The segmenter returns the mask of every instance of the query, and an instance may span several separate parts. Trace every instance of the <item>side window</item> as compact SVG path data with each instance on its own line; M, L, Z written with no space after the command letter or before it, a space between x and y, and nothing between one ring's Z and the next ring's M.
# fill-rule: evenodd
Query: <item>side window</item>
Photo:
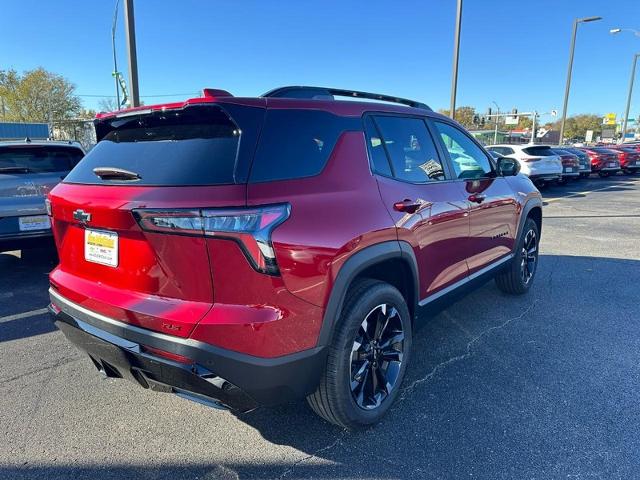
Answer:
M429 132L424 121L417 118L386 116L377 116L374 120L382 136L383 144L389 157L393 176L401 180L416 183L422 183L441 180L445 179L443 167L440 161L434 141Z
M504 151L503 155L509 155L514 153L514 151L513 149L508 147L504 147L503 149Z
M491 174L493 171L490 161L484 151L461 130L449 124L441 122L433 121L449 154L455 174L459 179L478 178L485 177Z
M367 147L372 164L372 168L375 173L386 176L392 176L392 174L387 156L379 133L376 126L373 121L372 117L368 116L365 119L365 127Z
M302 178L317 175L322 171L341 133L345 130L345 126L339 117L327 112L313 110L273 109L267 112L259 143L250 173L250 183Z

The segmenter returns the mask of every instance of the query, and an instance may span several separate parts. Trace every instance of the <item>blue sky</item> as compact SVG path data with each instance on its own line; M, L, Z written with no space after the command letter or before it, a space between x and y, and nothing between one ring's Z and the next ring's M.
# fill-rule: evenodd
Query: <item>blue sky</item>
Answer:
M455 0L405 1L299 1L135 0L141 96L180 93L174 98L144 97L146 104L182 99L206 86L226 89L237 95L257 95L275 87L290 84L311 84L344 87L392 94L421 100L436 108L449 107ZM640 51L640 38L629 33L610 35L607 30L614 27L640 28L640 0L465 0L461 46L458 105L472 105L483 111L495 101L502 109L539 110L561 109L572 22L575 17L601 15L604 20L579 26L569 113L597 113L624 111L632 54ZM114 0L3 0L0 68L30 69L40 66L64 75L77 85L77 93L87 95L113 95L111 39L110 34ZM127 72L121 4L117 46L121 71ZM632 115L640 114L640 92L634 96ZM82 97L87 107L97 108L97 98Z

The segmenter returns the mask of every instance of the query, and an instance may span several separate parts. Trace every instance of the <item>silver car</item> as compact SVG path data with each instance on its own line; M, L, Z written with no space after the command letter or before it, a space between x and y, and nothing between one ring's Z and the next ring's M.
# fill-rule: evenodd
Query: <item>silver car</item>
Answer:
M64 178L67 174L84 156L84 151L79 144L70 142L38 141L25 140L18 142L0 142L0 251L20 249L37 244L39 240L45 240L51 236L51 225L45 206L45 197L50 190Z

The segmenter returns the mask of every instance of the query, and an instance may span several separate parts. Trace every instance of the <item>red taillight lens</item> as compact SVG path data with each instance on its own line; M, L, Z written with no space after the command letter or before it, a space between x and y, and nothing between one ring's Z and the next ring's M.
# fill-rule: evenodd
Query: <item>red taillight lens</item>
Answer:
M143 351L159 357L161 357L180 363L187 364L191 364L195 362L191 359L182 355L177 354L152 347L146 345L142 345Z
M236 241L255 270L275 276L279 273L274 251L271 241L271 234L274 229L288 218L290 213L290 207L287 203L253 208L221 209L184 209L166 210L144 209L134 210L134 215L140 226L147 231L187 235L208 236Z

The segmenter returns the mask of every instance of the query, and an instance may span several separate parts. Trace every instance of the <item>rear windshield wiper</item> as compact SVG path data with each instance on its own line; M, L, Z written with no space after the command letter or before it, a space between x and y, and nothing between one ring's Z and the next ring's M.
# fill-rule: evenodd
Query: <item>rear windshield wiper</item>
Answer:
M9 166L7 167L0 167L0 173L31 173L32 171L30 168L22 166Z
M104 180L140 180L141 178L139 174L123 169L115 167L97 167L93 169L93 173L97 176Z

